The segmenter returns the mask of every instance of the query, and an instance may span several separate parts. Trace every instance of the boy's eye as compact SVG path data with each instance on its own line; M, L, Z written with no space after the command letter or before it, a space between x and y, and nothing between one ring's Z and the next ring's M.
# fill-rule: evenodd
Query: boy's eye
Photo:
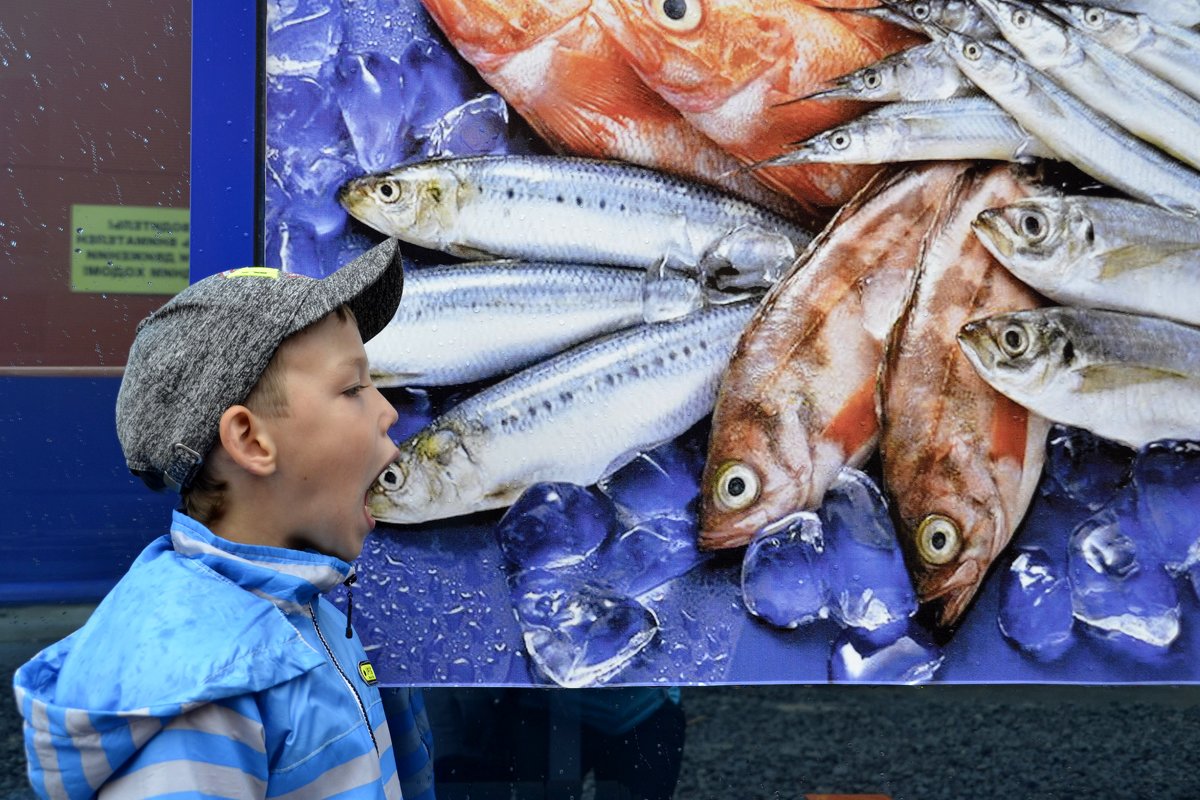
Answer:
M351 397L356 397L363 390L367 388L367 385L360 384L349 388L344 391L344 394Z

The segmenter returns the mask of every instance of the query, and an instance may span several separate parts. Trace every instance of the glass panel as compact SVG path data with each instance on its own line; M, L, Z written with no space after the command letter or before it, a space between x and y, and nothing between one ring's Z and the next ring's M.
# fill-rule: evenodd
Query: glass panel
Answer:
M0 236L8 263L0 279L0 372L39 367L120 370L138 320L186 283L187 247L190 3L119 0L106 4L77 4L58 1L8 7L0 20L0 50L5 61L0 76L7 110L0 131L5 163L0 189Z

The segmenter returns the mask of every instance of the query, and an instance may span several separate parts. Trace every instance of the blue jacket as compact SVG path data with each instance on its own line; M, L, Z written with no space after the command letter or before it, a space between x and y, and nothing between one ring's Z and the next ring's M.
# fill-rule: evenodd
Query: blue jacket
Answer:
M41 798L88 798L103 788L103 797L147 797L170 794L182 797L400 798L433 800L432 742L420 694L414 690L406 712L388 722L358 635L347 638L347 619L322 593L348 578L350 565L336 558L279 548L242 545L217 537L198 522L176 512L170 534L151 542L81 630L42 651L17 671L13 685L21 712L31 784Z

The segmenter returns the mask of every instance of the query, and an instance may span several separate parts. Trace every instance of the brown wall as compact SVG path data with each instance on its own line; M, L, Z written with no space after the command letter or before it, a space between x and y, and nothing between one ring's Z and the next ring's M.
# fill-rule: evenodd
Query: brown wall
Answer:
M70 292L71 206L75 204L188 207L189 168L191 0L109 0L105 3L41 0L35 3L6 3L0 10L0 213L0 372L29 367L121 367L138 320L165 300L162 295L107 295Z

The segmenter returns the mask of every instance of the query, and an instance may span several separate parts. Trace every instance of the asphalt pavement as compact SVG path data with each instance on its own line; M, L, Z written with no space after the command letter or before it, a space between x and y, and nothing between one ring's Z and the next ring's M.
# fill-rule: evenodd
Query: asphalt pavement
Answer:
M812 794L877 794L897 800L958 800L962 798L1019 798L1023 800L1077 800L1097 798L1196 800L1200 797L1200 687L1143 686L1139 687L1016 685L921 686L917 687L779 686L686 687L682 700L688 723L676 799L786 800ZM10 681L13 670L38 649L81 624L91 609L84 606L48 606L23 609L0 609L0 669ZM33 798L26 782L19 716L12 700L0 704L0 800Z

